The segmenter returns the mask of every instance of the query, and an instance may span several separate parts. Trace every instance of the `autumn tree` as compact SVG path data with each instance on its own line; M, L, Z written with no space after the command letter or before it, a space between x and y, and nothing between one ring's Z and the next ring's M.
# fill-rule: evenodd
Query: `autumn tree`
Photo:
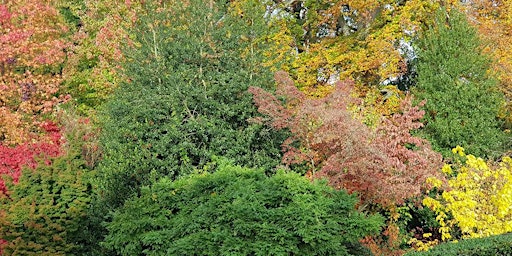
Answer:
M13 146L26 142L37 137L38 133L42 131L39 125L43 120L42 116L52 112L56 104L67 99L65 95L60 94L59 90L61 81L62 67L66 57L65 50L68 46L64 36L67 30L59 14L49 1L39 1L23 0L21 1L4 1L0 6L0 102L0 143Z
M320 181L311 182L297 173L280 171L276 174L268 177L263 170L258 170L233 166L222 160L216 172L212 174L206 173L196 174L174 181L168 178L163 178L152 185L143 187L140 196L128 200L121 209L114 214L113 221L108 224L109 234L104 245L115 250L121 255L222 255L230 254L239 255L370 255L360 247L355 251L358 240L365 235L378 232L383 219L378 215L367 216L355 211L356 196L349 196L344 190L335 190Z
M110 208L120 206L124 200L138 191L140 185L149 183L152 176L167 176L173 179L190 173L195 169L210 170L215 163L210 159L215 155L229 156L239 164L251 166L264 166L269 170L278 163L280 156L280 135L261 125L248 123L247 119L258 114L247 91L249 84L267 87L272 86L272 80L258 62L258 49L252 41L264 28L251 20L258 17L262 19L264 9L259 8L241 15L224 4L195 0L186 5L175 3L163 6L147 3L146 9L137 21L133 31L134 48L128 48L123 70L130 80L122 83L105 108L102 127L102 146L104 153L100 168L103 194Z
M266 1L261 2L269 8L266 15L270 26L280 28L267 39L273 51L267 53L266 64L279 66L273 71L282 69L289 72L299 87L310 95L323 96L330 92L333 83L340 80L351 79L364 87L375 87L390 81L394 83L410 83L410 61L415 58L415 53L411 49L411 43L422 28L431 21L431 13L440 7L442 2L452 3L457 1L400 1L388 0L384 1L368 0L349 1L329 0L320 1L276 1L270 4Z
M427 112L424 119L425 127L421 129L421 134L430 141L435 149L448 156L451 148L461 144L468 152L485 157L500 155L505 146L505 134L500 130L501 124L497 119L498 113L503 103L503 96L496 86L496 80L488 74L490 64L488 56L482 54L481 45L475 30L467 22L464 14L454 10L450 12L444 11L437 11L435 25L425 32L418 43L419 58L417 65L418 76L416 85L413 89L414 95L420 100L428 100L423 108Z
M354 114L347 108L352 104L358 104L349 94L353 85L351 81L339 82L333 93L324 98L318 99L307 98L304 93L300 92L286 73L281 71L275 75L278 86L276 93L277 97L260 88L252 87L248 90L254 95L254 100L260 112L267 117L253 120L266 123L275 129L289 129L292 135L281 145L284 152L282 162L287 165L305 163L314 177L326 177L331 185L339 189L346 189L350 192L357 192L364 204L378 204L387 207L403 203L406 199L421 195L424 182L429 175L438 176L437 171L441 164L441 158L439 154L432 151L428 142L410 134L411 130L421 127L419 120L425 113L416 106L412 106L410 96L404 100L401 112L384 121L377 130L372 131L359 120L354 118ZM278 97L284 97L285 103L281 102Z
M121 71L121 63L125 57L122 51L122 42L130 42L129 30L137 18L137 12L141 11L140 3L128 1L111 1L96 0L92 1L57 1L56 5L73 33L71 37L73 44L68 51L68 62L63 69L64 89L71 94L80 113L94 117L98 106L104 103L112 94L122 80L126 78Z

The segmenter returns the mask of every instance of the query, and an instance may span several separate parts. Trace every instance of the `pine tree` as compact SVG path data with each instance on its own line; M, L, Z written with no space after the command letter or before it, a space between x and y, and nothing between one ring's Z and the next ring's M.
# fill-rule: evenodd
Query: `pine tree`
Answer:
M418 77L417 86L412 90L419 100L426 100L425 110L426 114L424 120L426 124L421 133L432 143L434 148L439 151L445 156L450 156L450 150L459 144L473 154L484 156L496 156L501 152L504 146L504 135L497 120L498 111L503 101L503 97L496 88L496 81L488 73L490 66L489 58L481 53L481 46L476 31L468 23L464 15L456 11L449 12L442 10L437 13L435 19L435 25L425 32L418 44L419 59L417 65Z

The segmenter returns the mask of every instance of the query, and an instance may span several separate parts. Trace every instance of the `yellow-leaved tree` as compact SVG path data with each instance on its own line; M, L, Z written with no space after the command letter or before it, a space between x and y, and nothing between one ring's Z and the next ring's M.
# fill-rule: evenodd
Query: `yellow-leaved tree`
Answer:
M470 154L466 155L463 148L458 146L452 150L456 157L455 163L445 165L442 170L448 177L448 188L438 198L428 197L424 199L423 204L435 211L437 215L436 219L440 225L439 231L443 240L449 240L456 239L455 231L461 232L460 238L478 238L512 232L512 159L504 156L499 163L494 164L485 162L482 158L476 157ZM432 177L430 184L440 186L441 182Z

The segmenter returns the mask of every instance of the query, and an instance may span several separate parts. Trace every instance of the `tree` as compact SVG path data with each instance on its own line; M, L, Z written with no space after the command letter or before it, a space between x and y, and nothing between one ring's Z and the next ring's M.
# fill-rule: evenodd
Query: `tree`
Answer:
M421 195L424 182L429 175L438 176L437 170L441 165L441 156L430 148L430 144L425 140L412 136L409 132L422 126L418 120L425 114L417 106L413 108L410 96L403 101L401 111L386 120L374 131L355 118L353 113L348 109L350 105L357 104L357 100L349 95L354 84L349 81L339 82L331 94L321 99L309 98L295 87L294 83L286 73L282 71L275 74L278 87L275 96L260 88L252 87L248 90L254 95L254 100L259 112L267 116L254 121L262 121L277 130L289 129L291 136L283 143L282 148L284 153L282 162L289 166L306 163L310 175L317 177L327 177L331 185L338 189L345 189L351 192L357 192L363 204L380 205L388 209L393 208L395 204L401 204L407 199ZM280 101L278 97L283 97L284 103Z
M149 183L149 175L151 171L158 176L167 176L173 179L190 173L195 169L210 169L213 155L232 157L239 164L250 166L263 166L270 170L277 165L280 154L281 135L261 125L248 123L247 119L258 114L246 90L250 84L269 88L273 84L266 71L258 62L258 48L253 39L266 30L252 19L262 19L264 9L257 8L240 16L225 4L193 0L187 5L176 3L161 6L148 3L133 29L134 41L133 48L128 47L124 69L130 80L121 84L111 101L106 104L103 116L102 135L103 160L100 166L103 194L110 208L120 206L126 198L137 192L140 185Z
M299 87L309 95L324 96L331 91L333 83L338 80L352 79L358 84L367 87L377 86L389 79L396 81L405 81L409 71L409 63L416 55L408 48L420 30L431 21L431 13L440 7L442 3L455 1L432 1L410 0L406 1L386 0L382 1L370 0L341 1L337 0L293 1L276 1L270 4L266 1L261 1L263 5L268 5L267 17L270 21L270 27L278 27L276 34L267 41L276 46L268 56L267 63L280 65L277 69L289 72Z
M417 65L418 76L416 85L412 91L419 100L428 100L423 109L427 112L424 119L425 125L421 132L432 144L435 149L441 152L447 158L452 147L460 145L473 154L490 157L499 155L504 148L505 135L500 129L501 122L497 121L498 112L503 102L503 96L496 87L496 80L488 75L489 65L489 58L482 54L480 43L475 30L468 24L464 15L454 10L449 13L443 10L437 12L435 25L425 32L418 44L419 59Z
M36 139L40 132L44 132L39 125L48 113L53 113L55 105L70 98L60 93L61 71L66 56L65 49L69 46L64 36L67 30L56 9L47 1L19 0L0 4L0 106L0 142L5 145L14 146Z
M56 3L62 15L66 20L73 34L70 39L73 41L73 45L69 47L67 63L63 69L63 88L71 94L81 114L95 117L98 107L109 98L122 80L127 78L122 73L120 64L124 59L122 48L123 42L130 42L129 30L137 18L137 14L141 9L141 4L137 2L125 1L105 1L101 0L87 1L78 0L74 1L65 0Z
M222 161L214 174L205 173L195 174L173 182L170 178L163 178L152 185L144 187L140 196L132 198L115 214L112 222L108 224L109 234L104 244L124 255L318 255L355 255L348 251L347 247L357 243L361 236L379 231L383 219L379 216L366 216L355 211L356 198L343 191L334 190L322 182L311 182L297 173L280 171L271 177L266 176L264 171L233 166Z

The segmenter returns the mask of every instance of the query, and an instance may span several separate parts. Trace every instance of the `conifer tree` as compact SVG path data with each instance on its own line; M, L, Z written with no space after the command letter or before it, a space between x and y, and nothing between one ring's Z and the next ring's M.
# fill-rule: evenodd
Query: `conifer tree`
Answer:
M498 112L503 100L503 95L498 92L495 79L487 74L490 67L489 58L481 53L481 46L476 31L468 23L464 15L456 11L448 12L444 10L437 12L435 19L435 25L425 32L418 44L419 58L417 65L418 79L417 84L413 91L419 100L427 100L424 107L426 114L424 119L425 125L421 133L432 142L434 148L439 151L445 156L450 156L450 149L458 145L462 146L470 153L483 156L497 156L504 146L504 135L497 120Z

